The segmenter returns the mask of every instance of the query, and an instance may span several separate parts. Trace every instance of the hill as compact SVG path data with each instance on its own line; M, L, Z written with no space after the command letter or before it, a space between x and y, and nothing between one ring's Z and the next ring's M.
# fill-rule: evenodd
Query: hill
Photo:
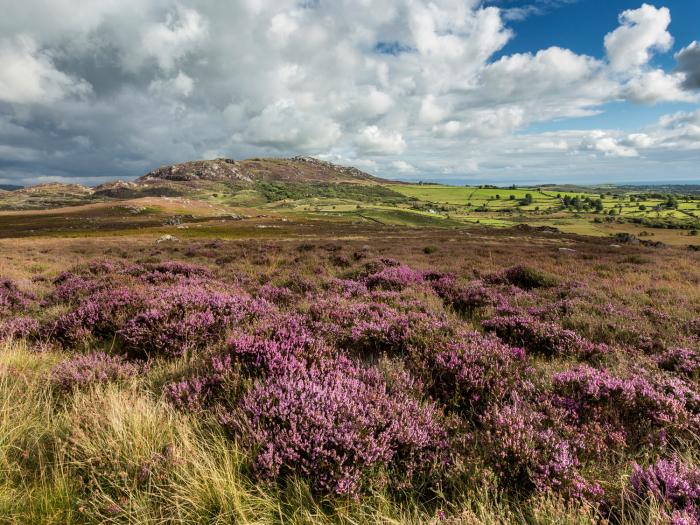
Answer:
M117 200L124 200L147 197L185 197L197 199L235 199L240 194L238 201L264 202L282 196L315 193L320 185L324 187L323 193L328 194L328 188L341 188L341 193L347 193L347 184L356 188L396 183L369 174L353 167L341 166L313 158L299 156L292 158L256 158L242 161L226 158L193 161L159 167L132 181L112 181L90 188L82 185L50 183L23 188L18 186L7 188L14 191L0 191L0 210L23 210L46 209Z
M300 156L286 159L258 158L241 161L225 158L195 161L161 167L137 179L136 184L159 181L182 182L204 181L219 182L237 182L252 183L257 181L276 182L327 182L386 183L386 180L373 176L353 167L345 167L313 158Z

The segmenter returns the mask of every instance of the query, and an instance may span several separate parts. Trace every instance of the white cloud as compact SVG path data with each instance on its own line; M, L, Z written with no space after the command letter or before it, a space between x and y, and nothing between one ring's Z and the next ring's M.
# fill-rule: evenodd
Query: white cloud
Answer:
M589 150L597 152L609 157L623 157L627 158L640 156L637 150L630 146L625 145L617 138L611 135L611 133L601 130L595 130L590 132L583 140L580 146L581 150Z
M646 3L639 8L624 11L619 17L620 25L617 29L605 36L604 42L608 57L614 70L621 71L628 71L647 64L651 58L653 51L667 52L673 44L673 39L667 29L671 21L671 15L669 9L665 7L658 8Z
M208 36L208 24L206 20L197 10L177 5L174 11L168 13L164 22L150 25L144 29L141 41L143 51L156 59L160 67L166 70L172 69L178 61L190 52Z
M414 173L416 170L415 166L405 161L400 160L398 161L392 161L391 166L401 173Z
M29 36L25 35L10 39L0 39L0 101L22 104L33 103L51 103L70 95L84 95L90 91L90 86L83 80L72 77L56 69L50 54L41 51L35 40Z
M189 76L180 70L175 77L167 79L157 79L150 83L149 90L159 95L172 96L178 96L187 97L191 95L194 88L194 80Z
M256 145L265 146L284 151L315 151L328 149L339 140L341 133L339 125L327 117L319 115L306 115L296 107L293 101L287 100L281 100L267 107L257 116L250 120L243 136L238 138Z
M645 163L647 154L669 150L674 143L688 153L694 147L692 122L676 128L609 131L597 138L582 130L545 136L528 128L535 124L575 127L568 119L597 115L612 101L692 103L696 53L700 44L691 44L677 54L678 70L666 71L651 67L652 53L670 49L669 10L645 5L621 14L619 27L606 37L607 56L585 56L562 46L494 57L514 35L501 11L480 0L341 0L334 2L300 2L296 0L239 0L224 3L201 0L28 0L7 3L0 19L0 100L0 144L39 151L35 157L17 153L27 172L51 171L50 175L89 177L97 164L108 177L137 175L155 165L211 154L239 157L308 153L393 173L411 173L426 179L435 174L457 177L467 172L493 173L561 168L570 174L594 157L598 163Z
M625 87L624 94L630 100L643 103L670 102L693 102L698 100L698 97L683 89L683 85L685 77L681 74L666 74L661 68L641 73L630 80Z
M406 147L406 143L402 136L399 132L381 129L376 126L367 126L356 136L354 143L358 150L364 154L375 155L398 155L403 153Z

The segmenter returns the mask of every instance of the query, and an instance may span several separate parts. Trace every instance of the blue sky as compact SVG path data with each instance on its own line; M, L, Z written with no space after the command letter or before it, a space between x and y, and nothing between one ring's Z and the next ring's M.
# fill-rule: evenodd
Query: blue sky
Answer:
M0 22L0 183L29 184L56 181L96 184L117 178L132 179L158 166L199 158L310 155L363 169L377 175L408 180L587 183L674 180L700 183L700 1L552 0L233 0L224 3L206 0L28 0L5 4Z
M566 47L578 53L599 57L605 57L605 48L600 36L613 31L618 25L617 17L622 11L639 7L640 1L614 0L610 1L592 0L570 0L533 2L529 0L500 0L486 3L508 9L538 7L542 11L519 20L510 20L516 35L495 57L527 52L552 46ZM618 102L604 105L600 114L583 119L556 121L534 126L530 130L550 131L556 129L566 129L572 126L584 129L594 129L611 126L627 130L633 130L652 124L665 114L689 110L695 107L694 103L659 102L652 105L641 105L628 102ZM654 56L650 64L669 70L676 68L674 54L679 51L689 42L700 39L700 1L690 0L669 0L664 2L654 1L645 2L658 8L667 7L673 15L668 31L674 36L674 44L671 50Z

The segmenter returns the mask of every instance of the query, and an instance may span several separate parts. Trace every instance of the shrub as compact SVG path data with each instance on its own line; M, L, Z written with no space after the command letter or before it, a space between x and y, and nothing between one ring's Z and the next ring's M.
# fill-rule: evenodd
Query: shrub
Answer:
M402 290L406 287L413 284L419 283L423 281L423 276L421 272L418 272L406 266L400 265L389 265L377 272L370 275L365 279L365 283L370 290L378 289L385 290Z
M700 371L700 356L697 351L691 348L674 347L667 350L660 355L657 359L658 364L661 369L680 374L690 378L697 378Z
M458 312L469 315L473 313L477 310L488 306L509 307L508 299L498 291L486 286L482 281L473 281L465 285L460 283L451 275L445 275L430 280L430 284L437 295Z
M16 283L8 279L0 278L0 315L5 315L17 312L26 311L30 306L34 296L19 289Z
M508 347L494 337L483 336L477 332L468 332L447 342L425 350L426 355L419 363L416 372L419 376L429 375L426 381L430 386L430 391L434 397L450 408L470 418L480 415L492 402L501 400L515 390L523 392L528 389L529 364L522 349Z
M246 296L207 291L201 288L189 286L176 286L160 290L158 296L149 298L142 311L129 319L118 332L119 337L129 351L139 355L165 355L176 356L203 346L214 344L222 339L233 324L256 316L269 309L269 303L255 301Z
M556 286L559 283L557 278L542 271L534 268L518 265L491 275L486 278L488 282L499 283L509 283L525 290L530 290L538 288L547 288Z
M72 346L85 342L91 335L101 340L113 337L127 319L141 308L145 300L142 294L123 287L117 289L100 291L90 295L73 310L61 315L54 321L48 323L45 328L47 334L65 346Z
M499 316L482 322L482 326L487 330L495 332L503 341L515 346L520 346L533 353L546 356L567 355L588 359L607 353L609 349L606 345L593 343L582 337L574 331L562 328L559 324L551 322L541 321L530 316Z
M557 420L556 414L547 414L545 410L537 410L531 405L525 402L515 394L510 402L493 405L482 419L484 456L499 477L504 488L519 493L555 491L569 497L596 500L602 499L603 491L597 484L588 482L578 473L577 445L565 438L566 431Z
M61 391L67 392L75 388L82 388L97 383L125 380L137 374L140 370L139 366L127 361L121 356L111 356L102 352L98 352L75 357L58 364L51 370L51 381L54 387Z
M669 519L673 524L688 523L694 524L700 522L700 469L674 458L669 460L662 459L644 469L635 463L630 479L630 488L633 494L642 499L653 499L662 505L666 511L670 513Z
M379 480L379 469L395 469L404 483L438 463L444 443L444 433L439 422L439 416L434 407L394 393L389 395L382 375L373 368L362 368L343 358L309 363L290 358L283 369L257 384L244 396L236 413L229 414L223 421L255 451L254 465L259 476L266 479L283 479L291 475L301 475L308 478L314 490L321 493L356 494L367 481Z
M582 433L594 439L602 439L606 447L635 449L644 446L662 446L674 439L684 439L697 428L696 413L700 405L698 395L678 380L651 379L638 374L627 377L615 377L608 372L581 365L571 370L553 375L552 382L555 404L566 409L573 424L582 429ZM603 451L600 445L597 452Z
M39 333L40 327L39 323L35 319L28 317L17 317L8 319L3 322L0 322L0 341L9 339L30 338L36 337Z

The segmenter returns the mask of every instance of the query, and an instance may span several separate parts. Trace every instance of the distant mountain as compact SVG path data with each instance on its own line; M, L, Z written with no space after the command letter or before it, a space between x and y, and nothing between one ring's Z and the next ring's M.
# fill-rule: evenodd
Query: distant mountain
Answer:
M3 191L12 191L16 190L21 189L24 187L19 185L5 184L0 184L0 190Z

